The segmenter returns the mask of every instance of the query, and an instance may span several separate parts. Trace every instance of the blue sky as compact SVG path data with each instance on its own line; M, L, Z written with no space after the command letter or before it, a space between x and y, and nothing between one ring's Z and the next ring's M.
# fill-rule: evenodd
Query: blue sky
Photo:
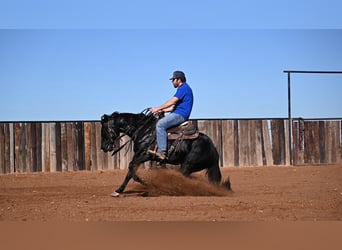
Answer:
M137 113L148 107L161 105L176 92L168 79L174 70L184 70L196 97L191 118L248 118L287 117L287 76L282 70L333 70L342 71L342 18L338 10L342 10L342 3L335 1L297 1L237 1L147 1L25 1L0 1L0 121L47 120L97 120L104 113L116 111ZM342 117L342 75L292 75L292 116L308 118Z

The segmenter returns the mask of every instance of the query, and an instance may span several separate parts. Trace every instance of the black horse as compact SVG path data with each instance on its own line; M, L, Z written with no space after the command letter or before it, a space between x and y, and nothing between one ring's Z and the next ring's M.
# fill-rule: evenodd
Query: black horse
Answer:
M138 114L126 113L121 113L115 112L110 115L103 115L101 119L101 149L105 152L109 152L113 151L113 155L122 149L126 144L122 145L121 147L117 147L118 142L122 136L126 135L130 137L133 143L133 147L134 155L128 167L128 172L123 183L117 190L113 192L112 196L117 196L123 192L131 178L144 185L144 181L136 175L136 168L142 163L149 161L158 161L154 157L147 153L148 149L152 149L156 145L155 129L156 123L158 119L155 115L148 111L146 111ZM200 133L196 139L188 140L177 140L176 148L168 157L164 163L175 165L181 165L180 170L183 175L188 176L192 173L206 169L208 178L210 182L220 185L221 184L227 188L230 189L230 183L229 178L226 182L220 183L222 178L219 166L219 155L211 139L203 133ZM169 147L174 148L175 141L169 140Z

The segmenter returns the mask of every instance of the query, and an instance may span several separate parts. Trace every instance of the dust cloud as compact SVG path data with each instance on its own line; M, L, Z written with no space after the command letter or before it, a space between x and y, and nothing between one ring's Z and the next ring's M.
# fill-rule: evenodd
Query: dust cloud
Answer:
M227 196L233 193L222 186L216 185L209 182L203 171L199 173L194 174L189 177L183 176L178 170L172 169L164 168L166 169L141 169L137 171L138 176L144 179L146 185L136 184L132 185L131 193L134 190L141 193L143 197L144 196L154 196L152 197L161 196ZM129 190L126 191L130 192Z

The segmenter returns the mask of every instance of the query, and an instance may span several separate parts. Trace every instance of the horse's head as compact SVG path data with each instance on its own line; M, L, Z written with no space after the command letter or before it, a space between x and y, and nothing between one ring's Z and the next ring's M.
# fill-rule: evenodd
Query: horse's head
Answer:
M146 114L142 113L138 114L126 113L121 113L115 112L111 115L103 115L101 119L101 149L105 152L114 151L113 155L120 150L121 150L123 146L116 148L116 143L122 136L126 135L130 137L133 141L137 139L138 140L147 135L150 135L152 130L154 130L156 118L151 114Z
M111 116L105 115L104 114L101 118L101 149L105 152L113 151L115 146L115 142L118 137L119 139L120 133L120 128L118 124L116 124L115 114L114 112Z

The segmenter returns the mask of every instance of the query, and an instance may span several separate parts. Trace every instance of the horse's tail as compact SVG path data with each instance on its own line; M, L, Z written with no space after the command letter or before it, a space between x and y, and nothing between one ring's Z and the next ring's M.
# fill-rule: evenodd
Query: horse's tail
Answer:
M221 185L228 190L231 190L231 185L230 178L227 179L221 183L222 177L222 175L220 169L217 162L214 165L207 169L207 173L206 173L209 180L209 181L218 185L222 184Z

